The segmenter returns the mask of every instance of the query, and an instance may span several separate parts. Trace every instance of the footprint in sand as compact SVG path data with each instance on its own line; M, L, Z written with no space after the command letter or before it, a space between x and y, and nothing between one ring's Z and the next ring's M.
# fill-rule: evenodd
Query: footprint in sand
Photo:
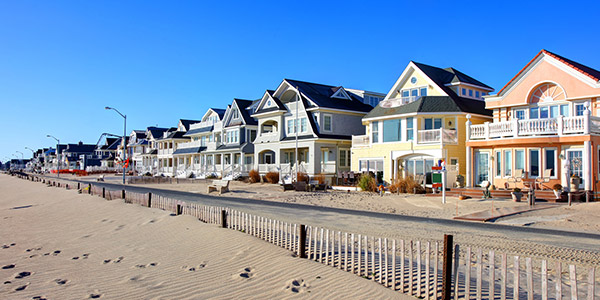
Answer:
M16 243L12 243L9 245L5 245L7 244L2 245L1 249L2 248L3 249L7 249L11 247L16 245Z
M38 248L30 248L25 250L25 252L27 252L38 251L42 249L41 247L36 247Z
M57 250L53 252L52 255L55 256L56 256L61 253L61 250Z
M3 269L11 269L15 267L15 265L13 264L9 264L11 265L6 265L1 268Z
M44 296L35 296L31 299L36 300L49 300Z
M119 263L125 258L121 256L122 257L120 257L116 259L107 259L102 262L105 264L107 264L111 262L115 263Z
M33 273L25 271L23 272L18 273L15 277L15 279L21 279L29 276Z
M286 290L288 290L294 293L300 293L308 291L309 287L306 282L302 279L295 279L290 281L289 281L286 287Z
M248 279L254 276L254 272L253 274L254 269L250 267L246 267L239 275L239 277Z
M143 265L144 264L139 264L134 267L138 268L142 268L140 269L151 267L157 266L159 264L154 262L149 264Z
M26 289L28 287L29 283L26 284L21 286L20 286L16 288L15 287L15 291L22 291Z
M54 282L59 285L65 285L68 281L69 280L63 279L55 279Z
M85 254L83 254L81 258L83 259L87 259L89 256L89 254L87 253ZM77 260L81 257L76 256L71 259L73 260Z
M196 266L183 266L180 268L185 269L186 269L191 272L194 272L205 267L206 267L207 262L202 262L202 263Z
M114 230L117 231L121 230L126 226L124 225L120 225Z
M93 299L97 299L103 296L102 295L101 293L91 293L88 298Z

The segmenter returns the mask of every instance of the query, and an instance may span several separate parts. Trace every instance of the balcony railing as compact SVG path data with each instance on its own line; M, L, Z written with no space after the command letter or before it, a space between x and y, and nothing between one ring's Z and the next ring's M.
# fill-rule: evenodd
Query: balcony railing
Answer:
M192 148L197 147L201 147L202 145L201 140L196 140L198 141L192 141L178 144L177 148L180 149Z
M370 139L369 135L362 135L358 136L352 136L352 147L365 147L369 146L370 140Z
M413 102L417 100L421 96L411 96L407 97L392 98L382 101L378 104L382 107L396 107L408 104Z
M514 119L510 121L496 122L491 123L487 122L483 124L473 125L468 126L468 133L467 135L470 140L479 140L501 138L527 136L557 135L559 136L573 134L585 134L600 133L600 117L585 115L581 116L564 117L539 119L521 120Z
M457 131L448 129L440 128L441 129L423 130L418 130L418 134L417 143L420 144L432 144L439 143L450 144L458 142L457 135Z
M213 151L217 149L221 144L222 143L218 142L212 141L214 142L208 142L206 143L207 151Z
M273 131L271 132L264 132L260 134L255 141L256 144L256 142L260 143L271 142L275 142L279 141L279 131Z
M219 121L218 121L211 120L207 121L196 123L190 125L190 130L194 129L203 128L207 127L212 126L216 123L221 122Z

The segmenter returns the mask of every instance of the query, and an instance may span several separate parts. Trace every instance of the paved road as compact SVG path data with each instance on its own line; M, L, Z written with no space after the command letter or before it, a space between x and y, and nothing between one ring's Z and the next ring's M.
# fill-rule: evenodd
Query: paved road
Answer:
M600 234L596 234L495 224L491 223L478 223L454 220L430 218L336 208L239 198L243 196L243 192L235 193L236 197L216 196L128 185L125 189L132 192L146 193L148 192L189 202L193 202L213 206L224 206L265 217L348 232L399 239L416 239L434 241L440 241L444 234L454 234L456 242L464 246L483 247L521 255L559 259L583 263L600 265ZM122 189L124 185L107 182L94 184L111 189Z

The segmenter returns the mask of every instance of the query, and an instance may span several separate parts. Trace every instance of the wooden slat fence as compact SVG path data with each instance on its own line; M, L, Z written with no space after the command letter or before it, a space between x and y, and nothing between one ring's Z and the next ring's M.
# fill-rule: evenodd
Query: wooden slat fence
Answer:
M596 275L597 266L585 266L548 259L524 257L502 253L497 253L493 250L454 245L454 252L452 272L453 299L546 300L589 300L600 299L599 279ZM391 239L338 231L316 226L306 226L306 258L355 274L397 291L423 299L442 299L442 243L435 240L417 240ZM193 216L206 223L222 225L221 214L226 211L227 228L246 233L299 254L299 224L289 223L244 212L225 207L206 206L157 195L127 192L124 202L146 206L151 197L150 207ZM110 191L106 188L105 193L107 200L121 198L122 190ZM91 195L102 195L102 187L91 185Z

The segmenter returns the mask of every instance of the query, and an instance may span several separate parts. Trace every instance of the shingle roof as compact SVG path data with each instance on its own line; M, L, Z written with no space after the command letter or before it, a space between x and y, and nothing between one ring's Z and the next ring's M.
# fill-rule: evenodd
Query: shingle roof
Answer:
M155 139L160 138L162 137L164 132L168 130L168 128L150 127L147 128L147 129Z
M303 95L307 97L319 107L337 109L361 112L368 112L373 108L369 105L365 104L352 93L348 93L352 100L332 98L331 97L339 88L339 86L333 86L288 79L283 80L299 90Z
M96 145L94 144L67 144L66 151L65 149L66 152L75 153L91 153L95 151Z
M208 126L200 128L192 129L188 131L184 134L185 137L189 137L189 136L205 132L210 132L212 131L214 126Z
M180 119L180 121L184 127L186 131L188 131L191 124L193 124L201 122L201 121L196 120L192 120Z
M209 108L211 109L216 113L218 114L220 120L221 119L222 119L226 111L226 109L214 108Z
M416 62L412 62L422 71L441 88L450 96L457 95L454 91L446 86L446 84L459 82L471 84L491 89L493 88L453 68L449 68L443 69L436 67Z
M188 154L195 154L205 150L207 148L205 147L193 147L189 148L184 148L178 149L173 152L173 155Z
M426 97L421 97L415 101L407 104L395 107L383 107L379 105L372 109L364 118L365 119L402 114L415 113L422 113L427 112L431 113L454 112L458 113L459 112L471 113L491 116L493 111L485 109L485 102L480 100L471 99L459 97L439 96L424 96Z
M176 139L189 139L183 135L185 135L185 132L181 131L173 131L171 132L163 138L156 139L159 140Z
M248 107L252 105L254 101L253 100L235 99L234 98L234 102L238 104L237 105L243 118L246 125L258 125L258 123L251 115L253 112L247 109Z

